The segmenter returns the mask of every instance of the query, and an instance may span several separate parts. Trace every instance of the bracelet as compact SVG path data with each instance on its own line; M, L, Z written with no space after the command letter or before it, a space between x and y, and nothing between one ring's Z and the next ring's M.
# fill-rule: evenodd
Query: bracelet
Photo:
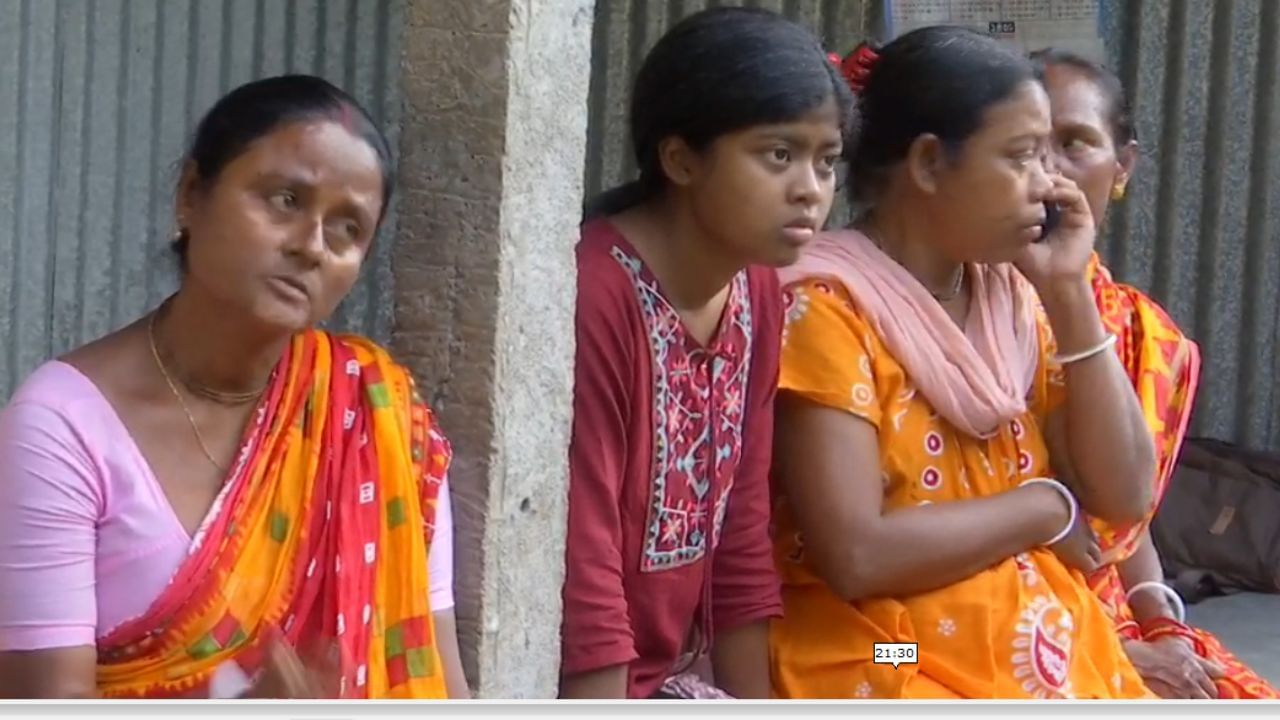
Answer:
M1131 603L1132 596L1142 590L1157 590L1164 594L1173 604L1176 614L1177 623L1185 623L1186 613L1185 603L1177 592L1162 581L1145 581L1137 584L1127 590L1125 597L1127 603Z
M1067 486L1055 479L1044 477L1038 477L1026 480L1020 485L1027 485L1037 483L1046 484L1054 488L1063 498L1067 502L1069 510L1069 517L1063 529L1046 542L1042 543L1042 548L1055 545L1069 535L1075 526L1079 509L1078 503L1074 495Z
M1108 350L1114 346L1118 339L1116 335L1112 333L1108 333L1105 339L1098 344L1090 348L1080 352L1068 355L1055 354L1054 359L1059 365L1066 365L1082 361L1091 358Z

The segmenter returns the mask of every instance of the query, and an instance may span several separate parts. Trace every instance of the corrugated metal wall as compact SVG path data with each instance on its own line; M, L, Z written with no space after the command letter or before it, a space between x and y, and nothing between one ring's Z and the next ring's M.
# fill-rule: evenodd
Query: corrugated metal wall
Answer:
M1104 248L1118 275L1153 293L1203 348L1205 366L1192 431L1258 447L1280 448L1280 397L1275 379L1280 362L1276 339L1280 321L1280 117L1277 69L1280 65L1280 3L1267 0L1104 0L1101 24L1108 52L1133 96L1143 156L1128 196L1115 214Z
M1280 364L1276 338L1280 321L1280 157L1280 113L1277 84L1280 2L1265 0L1102 0L1100 29L1110 56L1133 94L1142 148L1142 162L1127 200L1117 208L1102 248L1119 276L1155 295L1204 347L1205 371L1194 422L1195 433L1280 449L1280 397L1275 380ZM742 4L772 7L815 28L829 48L844 51L877 29L882 8L875 0L775 0L771 2L728 2L600 0L597 5L586 188L590 193L612 186L635 173L625 130L628 86L646 51L668 26L687 14L711 5Z
M253 78L289 72L319 73L354 93L398 143L401 0L0 0L0 401L38 363L133 320L176 287L175 264L166 248L172 229L172 188L186 142L200 116L224 91ZM396 224L393 214L358 286L335 322L385 340L390 335L391 303L390 241Z

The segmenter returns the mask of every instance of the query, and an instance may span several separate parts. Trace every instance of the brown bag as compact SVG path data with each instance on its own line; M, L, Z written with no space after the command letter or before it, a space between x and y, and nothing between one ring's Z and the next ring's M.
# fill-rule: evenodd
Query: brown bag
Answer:
M1280 454L1247 450L1230 444L1211 440L1193 440L1186 443L1162 503L1152 523L1151 532L1167 576L1174 578L1176 588L1192 602L1208 594L1248 591L1271 593L1280 592Z

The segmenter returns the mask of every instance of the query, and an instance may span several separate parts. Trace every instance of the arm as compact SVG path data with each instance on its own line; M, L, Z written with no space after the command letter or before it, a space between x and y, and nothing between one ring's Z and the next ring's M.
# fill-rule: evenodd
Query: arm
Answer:
M761 619L717 633L711 653L711 659L716 685L734 698L745 699L768 699L771 694L771 683L769 663L769 623L767 619Z
M804 538L806 557L835 593L849 601L874 597L914 595L954 584L1012 556L1042 544L1060 530L1068 520L1068 508L1055 490L1040 484L1019 487L991 497L906 508L886 513L882 510L883 489L876 429L870 422L845 411L823 407L784 392L779 401L776 456L780 482L785 485L791 507Z
M716 685L736 698L769 698L771 691L768 656L768 619L781 615L782 607L769 530L770 516L769 476L772 451L771 442L778 376L782 318L781 293L773 271L760 273L767 280L751 288L756 314L753 361L748 384L746 413L744 419L742 455L730 496L720 542L715 551L712 581L712 605L714 636L711 657Z
M96 617L95 581L96 527L100 500L95 468L65 418L49 409L31 404L14 404L0 414L0 698L82 699L96 697Z
M428 556L430 591L430 600L438 652L443 666L448 697L452 699L470 699L470 690L462 667L457 635L453 586L454 575L453 560L453 534L452 507L449 482L445 478L440 485L434 524L433 539Z
M1055 456L1054 466L1074 488L1084 511L1107 522L1122 524L1140 521L1148 511L1151 500L1151 481L1156 471L1154 444L1132 383L1115 353L1108 351L1065 366L1066 398L1062 407L1048 418L1046 432ZM1040 293L1059 349L1067 354L1096 346L1106 335L1090 288L1083 277Z
M1134 554L1117 566L1123 587L1127 590L1143 582L1155 581L1162 582L1164 577L1162 565L1148 529L1144 531ZM1159 592L1139 592L1134 595L1129 603L1137 621L1141 623L1160 617L1176 618L1176 612L1166 596Z
M470 690L462 667L458 645L454 610L450 608L446 610L433 610L433 619L440 657L444 668L447 692L449 699L471 699Z
M574 415L569 460L570 476L562 635L561 698L627 698L629 665L636 653L623 580L623 548L620 488L625 471L627 418L630 411L628 374L634 360L626 336L625 307L601 278L601 272L580 268L576 336Z

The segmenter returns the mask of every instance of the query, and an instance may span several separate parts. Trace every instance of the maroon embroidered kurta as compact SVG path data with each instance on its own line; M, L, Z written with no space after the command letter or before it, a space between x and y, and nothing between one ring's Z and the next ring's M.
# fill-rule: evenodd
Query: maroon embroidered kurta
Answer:
M577 349L564 611L562 674L569 675L629 662L628 696L649 697L659 688L686 651L705 649L712 634L779 615L781 607L769 536L769 469L782 317L780 292L774 271L757 267L735 275L718 331L707 347L692 339L633 248L609 222L599 219L584 225L578 249ZM688 647L689 637L701 638L700 647Z

